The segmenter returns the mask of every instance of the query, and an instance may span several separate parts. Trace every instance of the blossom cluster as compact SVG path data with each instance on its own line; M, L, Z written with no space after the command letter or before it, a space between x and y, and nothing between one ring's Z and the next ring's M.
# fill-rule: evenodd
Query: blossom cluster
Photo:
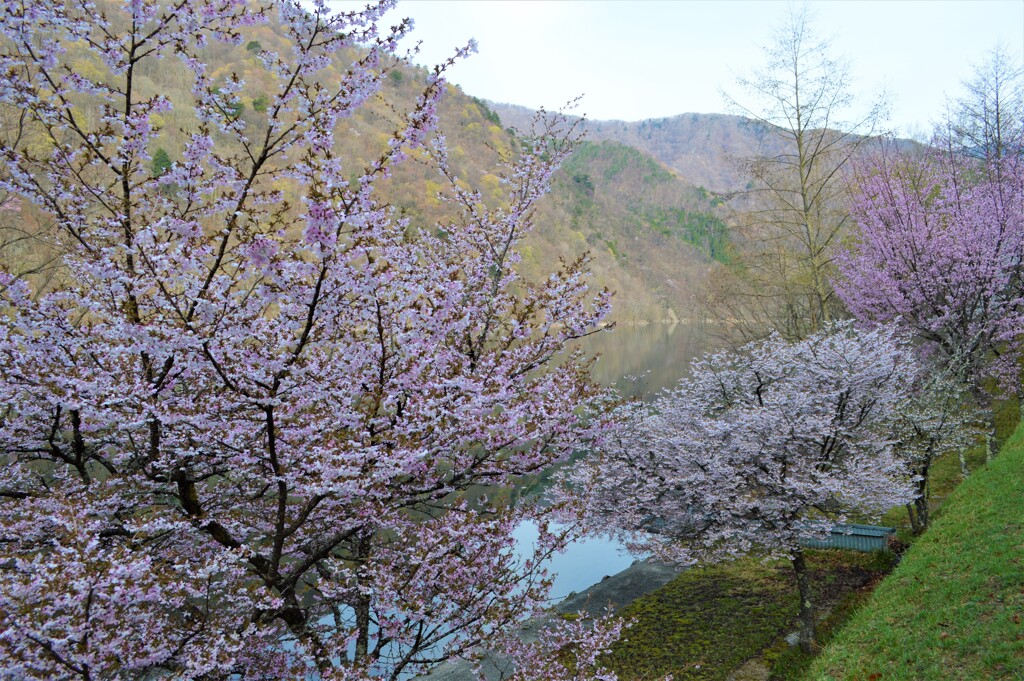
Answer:
M532 208L573 143L573 132L550 122L499 170L509 191L502 205L486 206L447 169L442 139L434 139L446 70L465 50L433 71L412 107L400 115L382 155L359 167L334 151L343 120L377 95L408 22L380 31L390 1L346 14L287 0L259 6L240 0L31 3L6 0L0 6L0 105L23 112L26 135L0 139L0 187L56 229L42 236L62 258L60 276L45 284L5 271L0 280L0 520L4 562L0 575L0 655L8 678L90 678L151 675L178 678L403 678L500 636L546 597L545 554L565 544L565 534L549 529L536 554L521 559L511 544L514 526L530 517L542 522L555 508L523 508L490 502L485 494L566 459L602 424L603 393L589 381L588 359L570 345L595 330L608 310L608 293L588 291L586 258L571 261L539 283L516 276L516 245L531 228ZM258 61L275 83L259 122L234 113L243 81L209 70L203 51L220 42L242 43L249 28L269 20L283 32L291 51L260 50ZM433 159L439 179L450 179L451 219L442 225L410 225L380 198L380 182L411 154ZM193 120L181 158L155 177L149 155L162 138L158 116L173 106L165 94L141 95L139 73L173 59L188 68ZM75 72L68 56L86 51L102 65L95 73Z

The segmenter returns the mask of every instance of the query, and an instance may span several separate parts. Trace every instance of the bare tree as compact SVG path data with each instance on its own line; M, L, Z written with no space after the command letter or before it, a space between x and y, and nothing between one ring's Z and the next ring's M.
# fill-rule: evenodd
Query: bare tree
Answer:
M988 53L983 61L975 67L973 77L962 82L963 95L956 100L948 118L947 127L950 140L958 151L985 161L989 167L1009 156L1019 156L1024 142L1024 58L1010 53L1005 45L997 44Z
M842 313L830 284L833 252L849 218L844 195L843 168L876 131L885 111L881 98L860 114L848 117L853 108L849 63L832 56L829 42L816 36L806 7L792 11L776 33L773 42L765 48L765 66L737 82L744 95L742 100L725 94L728 106L761 126L765 132L758 154L740 161L751 180L748 190L732 199L737 210L733 223L735 258L713 274L706 301L710 316L726 322L732 340L756 340L774 331L794 340L805 337Z

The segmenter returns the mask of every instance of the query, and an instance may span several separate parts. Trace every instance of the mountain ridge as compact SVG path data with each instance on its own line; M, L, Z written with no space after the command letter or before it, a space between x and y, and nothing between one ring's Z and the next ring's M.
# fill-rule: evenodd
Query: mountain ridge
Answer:
M675 171L686 182L715 193L725 194L746 190L749 180L742 170L740 161L751 156L775 154L783 152L783 145L772 132L772 127L765 123L733 114L682 113L674 116L637 121L593 120L577 116L570 117L591 141L615 141L643 151ZM487 106L498 114L504 126L518 128L526 124L537 113L528 107L487 101Z

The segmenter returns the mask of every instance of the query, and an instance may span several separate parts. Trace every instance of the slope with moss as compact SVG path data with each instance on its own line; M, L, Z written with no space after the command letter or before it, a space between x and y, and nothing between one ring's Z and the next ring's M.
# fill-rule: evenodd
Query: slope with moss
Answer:
M791 648L784 638L797 628L798 595L791 567L783 560L765 562L755 556L688 570L661 588L634 601L619 613L636 622L612 649L606 660L623 681L646 681L672 674L676 681L722 681L739 678L738 668L753 661L766 679L770 667ZM814 589L822 614L844 610L848 602L856 601L863 590L891 568L890 554L827 550L814 550L806 552ZM819 624L820 633L826 636L832 625L829 618ZM793 660L785 660L784 675L793 670Z
M908 551L898 569L878 587L865 607L859 611L814 664L806 678L817 680L908 681L922 679L1024 679L1024 468L1024 427L1019 427L995 460L961 484L945 503L942 514L927 533Z

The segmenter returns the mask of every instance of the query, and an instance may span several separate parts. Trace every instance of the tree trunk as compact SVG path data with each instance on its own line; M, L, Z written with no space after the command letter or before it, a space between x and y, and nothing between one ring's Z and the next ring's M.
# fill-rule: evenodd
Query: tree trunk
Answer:
M371 600L369 596L360 589L353 604L357 632L355 644L354 658L357 662L364 659L368 656L369 650L370 626L370 614ZM357 561L361 563L369 558L371 546L371 537L368 533L359 539L356 549Z
M354 659L358 661L366 658L368 654L369 642L370 606L370 599L362 595L357 597L354 607L356 624L358 630L355 645L355 652Z
M807 572L806 565L802 550L796 549L791 552L791 561L796 577L800 599L799 612L800 625L799 636L799 643L802 650L806 653L813 653L815 648L815 616L812 598L810 574Z
M915 499L914 504L916 513L918 528L914 530L915 535L922 533L928 528L930 521L929 500L926 496L922 496Z
M958 452L959 461L960 467L960 471L963 479L967 479L969 477L970 473L967 463L966 454L965 450L961 447Z
M979 415L983 420L983 424L986 429L985 438L985 458L986 462L991 461L998 454L995 419L992 396L980 388L976 388L973 392L977 404L979 408ZM963 470L966 465L961 454L961 466Z
M912 528L912 531L915 536L919 535L927 529L930 519L929 509L930 495L930 489L928 483L928 468L926 467L921 474L921 478L917 485L917 494L914 500L906 505Z
M922 529L918 520L916 511L917 509L916 499L914 502L905 504L905 507L908 513L909 521L911 525L912 532L915 536L921 534Z

